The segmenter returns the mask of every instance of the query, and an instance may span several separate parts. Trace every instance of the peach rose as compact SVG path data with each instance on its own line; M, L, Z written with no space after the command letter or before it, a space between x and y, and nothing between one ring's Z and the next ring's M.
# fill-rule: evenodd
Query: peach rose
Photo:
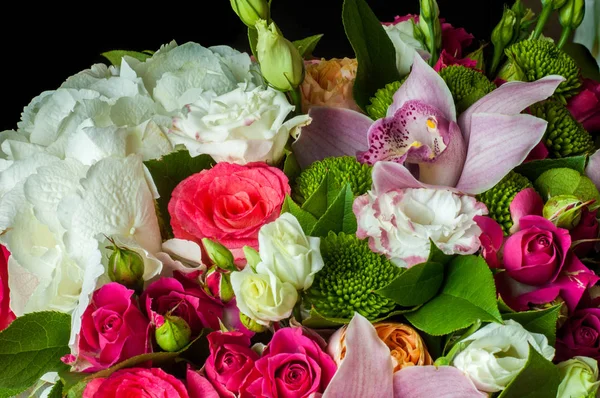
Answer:
M408 325L399 323L387 322L373 324L379 337L389 347L394 367L394 373L406 367L430 365L433 363L432 359L422 339L415 329ZM338 330L331 336L328 347L328 352L334 359L339 366L345 356L346 350L345 339L346 325Z
M353 98L352 90L358 66L356 59L348 59L350 58L338 59L335 58L330 60L320 59L322 60L307 61L305 65L306 72L304 80L300 87L302 94L302 104L303 112L307 113L311 106L324 106L345 108L360 111Z

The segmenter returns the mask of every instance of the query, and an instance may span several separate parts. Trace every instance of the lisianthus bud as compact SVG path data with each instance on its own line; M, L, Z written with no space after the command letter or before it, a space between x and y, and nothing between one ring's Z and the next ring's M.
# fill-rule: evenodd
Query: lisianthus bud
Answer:
M168 352L173 352L178 351L185 347L190 342L191 332L190 327L184 319L177 316L167 315L163 317L160 316L156 326L155 335L158 345L164 350Z
M560 228L571 229L577 226L581 219L582 208L585 204L576 197L572 195L558 195L550 198L543 207L543 217L551 221Z
M223 303L227 303L233 299L234 295L233 290L231 286L229 274L222 272L216 268L212 268L212 269L208 271L206 278L206 285L210 293L215 297L219 298Z
M510 9L505 7L502 17L500 21L492 31L491 40L495 47L501 47L503 50L512 40L514 32L514 26L517 21L517 18L514 11Z
M542 5L543 7L552 6L552 9L556 10L562 7L567 1L568 0L541 0Z
M557 397L591 397L595 396L600 384L598 380L598 364L596 360L592 358L580 356L558 363L557 366L561 376L561 382L559 386Z
M483 71L485 69L484 52L485 45L482 45L481 47L474 51L466 55L465 59L466 58L470 59L476 62L475 69L478 69Z
M584 17L585 9L585 0L568 0L559 11L559 21L562 27L564 28L568 27L572 29L576 28L581 24Z
M267 330L266 326L259 324L251 318L240 312L240 319L243 325L249 330L256 333L261 333Z
M420 17L422 18L431 19L439 17L439 8L437 2L434 0L420 0Z
M438 58L442 45L442 38L441 23L439 19L439 8L435 0L420 0L420 4L421 10L418 24L423 37L423 43L431 55L431 60L430 58L431 65L434 65Z
M203 238L202 241L207 254L213 263L218 267L222 269L232 271L237 269L234 263L234 258L232 254L226 247L219 243L211 240L207 238Z
M109 258L108 265L108 273L110 280L119 283L130 289L135 290L139 292L143 287L144 262L141 256L136 252L124 247L120 247L111 239L108 240L113 244L112 248L113 252Z
M302 82L304 78L304 63L302 58L296 47L288 40L284 38L281 32L274 23L269 24L264 20L259 20L255 26L258 31L257 54L263 76L272 86L281 91L291 91L298 87Z
M257 21L261 19L268 20L269 18L269 7L266 0L230 0L232 8L244 24L253 29Z

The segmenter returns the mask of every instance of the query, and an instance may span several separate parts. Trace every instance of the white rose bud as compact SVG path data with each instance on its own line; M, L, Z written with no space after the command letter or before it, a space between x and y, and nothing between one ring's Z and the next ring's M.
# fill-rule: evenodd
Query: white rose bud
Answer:
M480 391L495 392L503 390L517 375L524 367L528 359L530 345L545 358L552 361L556 349L549 345L546 337L542 334L530 333L518 323L509 319L503 324L492 323L487 325L460 342L467 346L455 356L452 365L466 373Z
M261 262L256 269L258 273L264 273L269 270L277 276L281 281L290 283L298 290L307 290L313 283L314 275L325 266L320 251L320 238L306 236L296 217L289 213L283 213L276 221L266 224L260 229L258 238L260 251Z
M582 397L595 396L600 384L598 380L599 371L598 370L598 364L596 360L588 357L577 356L561 363L557 364L561 377L561 382L558 391L557 398Z
M267 326L272 322L276 322L289 317L297 300L297 292L293 285L289 283L280 281L275 274L267 269L265 273L261 274L257 274L248 266L241 271L231 273L231 284L236 298L236 302L240 312L254 320L259 324Z

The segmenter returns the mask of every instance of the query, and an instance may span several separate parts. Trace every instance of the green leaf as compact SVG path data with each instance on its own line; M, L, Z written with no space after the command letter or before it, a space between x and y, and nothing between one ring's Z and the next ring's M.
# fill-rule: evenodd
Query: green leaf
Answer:
M548 159L531 161L518 166L514 171L526 177L531 181L535 181L541 174L548 170L559 168L569 168L577 171L581 174L584 173L586 161L586 156L573 156L575 157L570 157L558 159Z
M48 396L48 398L62 398L63 389L63 385L62 381L58 381L51 390Z
M600 81L600 70L598 64L588 49L584 46L578 43L568 42L562 49L573 58L580 69L583 77L597 81Z
M301 169L293 152L290 151L286 156L284 161L283 172L288 178L290 185L292 185L301 172Z
M9 398L14 397L21 393L27 389L27 387L23 387L25 388L13 389L0 388L0 398Z
M288 194L283 203L281 213L289 212L297 218L305 234L309 234L313 230L315 223L316 225L317 220L312 214L298 206Z
M257 49L256 51L258 39L258 33L257 29L252 28L248 28L248 35L249 43L252 54L256 58L258 59L257 54Z
M112 65L119 66L121 65L122 58L125 56L129 56L136 59L140 61L144 61L153 55L145 52L130 51L124 50L114 50L112 51L105 52L101 54L101 55L110 61Z
M519 323L530 332L543 334L547 337L550 345L554 346L556 338L557 321L560 315L561 304L543 310L539 310L522 312L518 312L503 314L502 316L504 320L511 319Z
M558 369L553 363L547 360L530 345L529 348L529 355L528 360L525 366L507 387L497 398L539 398L556 397L560 381L560 377Z
M293 41L294 46L297 48L300 54L303 58L307 58L311 57L314 50L316 46L320 40L323 36L323 34L319 34L308 37L304 39Z
M547 200L551 197L561 195L573 195L583 201L593 200L600 201L600 194L592 181L586 176L581 176L579 172L568 168L559 168L546 171L539 176L534 182L535 189L539 192L543 199Z
M337 328L345 324L349 323L350 319L334 318L328 318L318 313L316 309L312 308L309 313L309 317L302 321L303 326L316 329L331 328Z
M44 373L61 370L64 366L60 358L70 352L68 345L71 323L71 317L67 314L56 312L39 312L24 315L12 322L9 327L0 333L0 389L23 390L33 385Z
M419 305L423 304L435 296L439 290L443 282L444 276L444 266L436 262L426 262L414 266L408 269L397 277L388 285L375 292L392 300L399 305L407 307Z
M319 218L323 216L339 194L342 187L336 183L334 177L328 172L315 191L304 203L302 206L303 209L309 212L317 218Z
M357 104L364 110L377 90L392 82L399 81L401 77L396 67L396 53L393 44L384 30L380 21L370 8L365 0L344 0L342 16L345 32L354 50L358 63L358 68L353 90L354 98Z
M354 197L350 184L346 183L333 202L328 208L324 215L317 221L309 235L312 236L326 236L331 231L335 233L343 232L347 234L354 234L357 229L357 221L352 209Z
M449 262L455 257L451 255L447 255L440 250L434 242L430 238L430 254L427 261L430 262L436 262L445 265Z
M168 210L168 205L172 192L179 183L188 177L203 170L211 168L215 163L213 159L207 155L202 155L192 158L187 150L182 150L168 154L157 160L151 160L144 162L152 176L160 195L158 201L158 208L166 229L169 236L163 236L163 240L172 237L172 233L170 223L170 216Z
M406 314L406 318L417 328L431 335L444 335L469 326L478 320L490 322L502 322L496 299L496 292L492 273L482 257L470 256L458 256L448 264L446 279L440 294L414 312Z

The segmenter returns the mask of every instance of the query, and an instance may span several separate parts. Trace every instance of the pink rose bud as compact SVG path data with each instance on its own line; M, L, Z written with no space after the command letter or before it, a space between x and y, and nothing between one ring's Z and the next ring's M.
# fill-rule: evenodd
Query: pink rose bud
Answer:
M226 247L219 243L203 237L202 242L205 250L208 256L214 265L224 270L233 271L238 271L234 263L234 258L232 254Z
M164 351L171 352L175 352L181 350L190 342L191 334L191 330L188 324L183 318L175 316L169 315L164 317L158 316L161 321L159 326L158 321L157 323L155 333L156 342Z
M557 335L556 350L557 348L555 361L562 361L577 356L585 356L600 360L600 308L586 308L580 309L573 313L564 326L558 330Z
M592 240L599 238L600 228L597 218L597 210L592 212L585 208L582 213L580 222L576 227L571 230L571 237L574 245L574 251L576 255L583 258L593 249L597 242ZM588 242L576 243L583 240L591 240Z
M230 278L229 274L222 271L216 268L212 268L212 269L208 271L206 278L206 285L208 289L212 296L220 299L223 303L227 303L234 298L234 293L231 285Z

